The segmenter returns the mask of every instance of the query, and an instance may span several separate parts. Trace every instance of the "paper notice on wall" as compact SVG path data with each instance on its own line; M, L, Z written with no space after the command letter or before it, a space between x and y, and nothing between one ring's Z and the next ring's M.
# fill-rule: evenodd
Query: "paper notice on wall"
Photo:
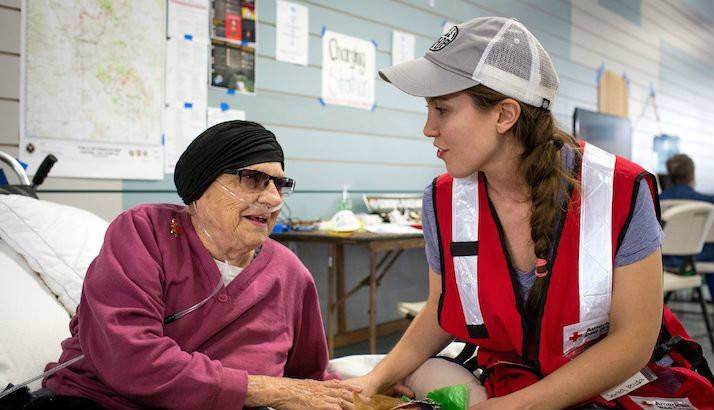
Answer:
M308 23L308 7L281 0L277 0L276 23L276 60L307 66L308 62L308 46L309 42Z
M246 120L246 112L239 110L231 109L226 106L222 104L222 106L217 108L215 107L208 107L207 112L207 128L211 127L222 122L236 120Z
M206 129L206 110L205 106L192 106L188 104L182 106L170 106L165 109L165 132L164 136L165 154L165 173L173 173L177 162L180 156L190 143L202 132Z
M165 109L163 121L164 125L164 172L173 173L177 160L191 141L206 128L206 114L208 79L209 36L208 32L210 4L208 0L169 0L168 38L166 52L166 82Z
M170 105L182 105L187 102L197 106L206 106L206 102L208 86L208 42L180 37L175 37L167 40L166 77L166 103Z
M168 21L167 34L169 38L191 36L197 39L208 39L208 20L210 3L209 0L168 0Z
M208 62L209 44L208 27L209 5L208 0L169 0L168 35L166 61L166 101L167 105L183 106L186 102L198 107L206 106L208 83Z
M332 104L348 106L364 109L372 109L374 104L375 66L375 55L376 47L373 42L326 30L322 38L322 101L326 104Z
M415 39L414 35L395 30L394 29L392 39L392 65L400 64L400 63L413 60L415 53Z

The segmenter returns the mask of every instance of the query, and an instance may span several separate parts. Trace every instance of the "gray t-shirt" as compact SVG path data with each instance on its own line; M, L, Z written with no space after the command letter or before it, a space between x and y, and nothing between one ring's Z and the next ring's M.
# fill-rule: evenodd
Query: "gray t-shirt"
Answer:
M640 182L635 206L630 224L615 257L615 266L624 266L640 261L660 247L663 239L663 233L656 216L655 210L647 181L643 178ZM425 249L427 261L431 269L437 273L441 273L440 255L432 195L432 187L430 183L424 191L422 213L422 222L425 240ZM518 280L520 287L520 296L525 300L535 281L535 272L532 270L528 272L517 272ZM566 163L570 161L570 155L566 155Z

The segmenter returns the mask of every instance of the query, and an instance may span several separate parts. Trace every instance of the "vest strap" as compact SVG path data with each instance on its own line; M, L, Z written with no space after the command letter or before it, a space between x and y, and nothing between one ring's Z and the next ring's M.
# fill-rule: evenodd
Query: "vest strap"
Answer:
M578 273L579 275L580 323L610 315L613 267L612 250L612 220L615 156L591 144L584 144L581 177L581 202Z
M467 177L454 179L452 187L452 235L450 248L452 252L452 256L458 291L466 324L468 334L474 338L482 338L485 333L485 324L481 310L478 291L478 235L479 203L478 172Z

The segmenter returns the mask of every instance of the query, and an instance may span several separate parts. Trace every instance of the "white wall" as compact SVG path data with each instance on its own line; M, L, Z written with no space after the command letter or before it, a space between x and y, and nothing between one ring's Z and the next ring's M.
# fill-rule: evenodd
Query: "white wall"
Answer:
M636 24L595 1L575 1L571 2L572 24L571 53L572 60L594 70L604 63L608 69L627 74L630 81L630 116L634 123L641 116L652 83L656 91L656 100L661 121L658 126L652 106L647 108L644 118L636 125L633 138L633 160L648 168L655 165L652 150L652 136L662 132L682 137L680 150L693 158L697 169L698 189L714 193L714 133L710 124L714 118L714 50L711 45L714 38L714 23L688 9L682 1L648 0L641 3L640 24ZM621 2L619 7L626 8L626 2ZM707 3L714 9L714 2Z

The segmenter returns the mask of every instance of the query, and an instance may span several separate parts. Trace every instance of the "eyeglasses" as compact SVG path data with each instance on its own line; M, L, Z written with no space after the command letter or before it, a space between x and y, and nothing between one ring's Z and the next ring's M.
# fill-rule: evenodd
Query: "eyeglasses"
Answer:
M280 195L283 197L289 196L294 191L295 181L290 178L273 176L261 171L243 168L245 169L225 170L224 173L231 174L238 176L239 181L241 185L249 190L257 192L264 191L272 180Z

